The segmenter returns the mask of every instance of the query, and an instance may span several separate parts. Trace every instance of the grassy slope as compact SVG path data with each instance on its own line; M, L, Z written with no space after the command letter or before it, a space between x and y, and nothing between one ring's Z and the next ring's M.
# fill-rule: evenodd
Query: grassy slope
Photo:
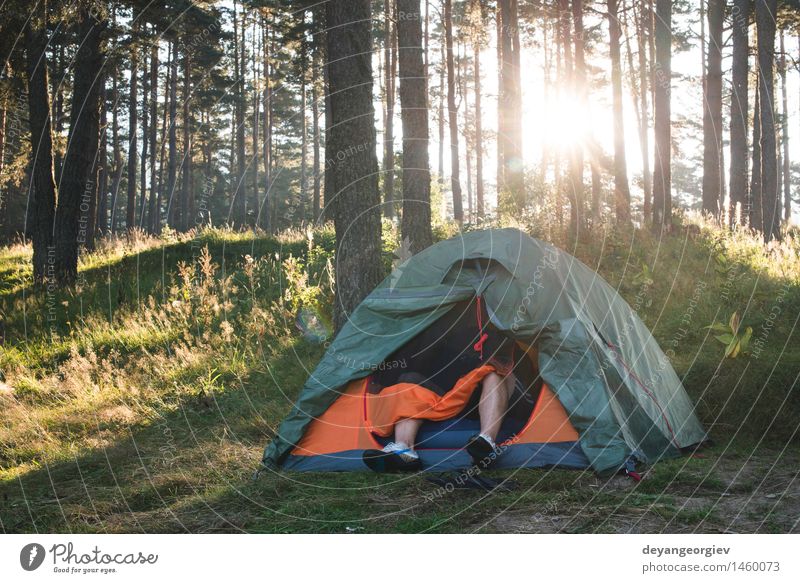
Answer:
M140 240L133 245L111 244L84 261L80 290L50 295L23 289L28 249L17 247L0 251L0 293L5 341L0 356L0 529L7 531L137 532L142 531L384 532L455 531L587 532L600 531L785 531L798 528L796 468L800 459L795 432L800 408L795 389L800 362L796 323L800 307L800 271L796 247L787 246L766 257L745 236L725 237L710 228L694 226L659 242L646 232L598 234L568 249L604 275L637 310L665 348L674 350L673 361L718 445L699 456L657 464L638 487L621 477L601 481L588 472L546 471L506 472L518 487L509 493L440 492L423 478L366 475L265 475L255 482L250 478L265 445L322 351L299 337L286 302L293 306L305 289L301 278L286 291L285 271L274 256L303 255L307 244L301 237L278 240L216 231L178 241ZM747 358L722 359L722 347L703 327L726 319L737 310L764 345ZM325 296L302 298L324 306Z

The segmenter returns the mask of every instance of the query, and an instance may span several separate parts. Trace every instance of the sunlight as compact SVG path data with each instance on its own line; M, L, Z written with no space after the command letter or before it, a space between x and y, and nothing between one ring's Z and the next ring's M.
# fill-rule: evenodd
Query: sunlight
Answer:
M541 146L550 150L564 151L574 146L585 144L586 139L589 134L588 129L592 123L587 106L581 105L579 100L574 94L565 91L546 105L548 114L544 119L544 131L540 137Z

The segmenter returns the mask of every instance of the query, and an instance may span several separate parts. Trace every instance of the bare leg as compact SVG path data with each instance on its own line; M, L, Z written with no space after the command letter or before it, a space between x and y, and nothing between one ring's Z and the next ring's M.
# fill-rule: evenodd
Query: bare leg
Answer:
M404 418L397 422L395 426L395 442L401 442L407 445L410 449L414 450L415 444L416 436L422 423L421 419Z
M508 406L509 399L515 384L514 375L503 377L495 373L491 373L483 379L481 397L479 403L479 411L481 427L481 433L495 440L499 431Z

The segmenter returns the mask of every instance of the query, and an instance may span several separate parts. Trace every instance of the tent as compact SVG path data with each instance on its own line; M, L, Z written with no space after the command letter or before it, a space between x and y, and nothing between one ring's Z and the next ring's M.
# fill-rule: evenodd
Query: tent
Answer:
M478 299L492 325L517 343L528 369L527 404L518 408L524 413L507 415L497 440L503 450L494 468L539 467L591 468L601 474L616 472L636 462L651 463L663 457L674 457L708 439L684 387L650 332L620 295L597 273L567 253L514 229L474 231L433 245L402 263L355 309L304 386L293 407L264 453L264 467L300 471L364 471L363 450L383 447L386 438L376 432L369 414L380 395L373 390L373 379L403 365L396 357L420 335L445 320L448 313L468 313ZM468 437L476 432L477 420L459 415L449 419L424 422L416 443L425 470L443 471L469 467L472 461L462 448Z

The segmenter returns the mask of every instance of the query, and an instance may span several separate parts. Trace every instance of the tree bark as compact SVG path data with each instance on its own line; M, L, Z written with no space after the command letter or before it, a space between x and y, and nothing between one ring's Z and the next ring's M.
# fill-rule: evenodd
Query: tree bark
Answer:
M397 0L397 11L399 16L397 20L399 74L399 91L403 136L403 167L402 171L403 207L401 232L404 242L408 242L410 252L415 254L432 244L430 196L431 181L428 150L429 144L428 97L426 89L425 66L423 61L422 26L419 0Z
M394 128L395 86L397 55L395 48L395 35L392 23L394 16L394 4L392 0L384 0L384 47L385 99L386 103L385 107L383 177L384 189L384 213L387 218L394 218Z
M32 10L26 29L26 42L28 86L29 95L28 100L32 150L31 177L30 184L32 189L31 204L31 217L28 221L33 247L33 276L35 282L45 284L53 278L52 267L49 255L53 240L56 199L52 138L51 113L47 64L47 0L39 0Z
M648 104L648 98L649 88L648 84L647 39L652 36L650 7L644 5L639 8L640 12L635 24L637 34L639 85L638 90L640 124L639 129L640 148L642 157L643 173L643 217L646 223L652 219L652 174L650 164L650 153L648 133L648 127L650 114Z
M93 215L93 233L90 249L94 248L96 237L104 233L107 220L106 216L109 180L109 173L110 167L108 157L107 122L107 108L108 110L107 97L106 80L105 77L101 95L100 140L98 158L100 178L98 185L98 191L96 199L96 205Z
M721 209L722 171L720 164L723 135L722 116L722 40L725 6L725 0L708 0L707 14L709 35L706 60L706 74L704 86L703 107L704 112L703 123L704 144L703 169L702 204L703 211L714 217L719 218Z
M162 202L164 190L165 158L167 148L168 136L168 124L171 119L170 115L171 109L170 105L172 97L171 89L172 85L173 59L172 46L168 46L168 59L166 70L162 124L161 132L158 177L158 182L154 212L152 219L153 221L153 233L160 234L162 227L162 219L161 215L163 206Z
M130 60L129 113L127 183L126 230L131 231L135 226L137 183L138 149L137 135L138 125L138 50L136 43L136 37L138 33L138 20L134 19L132 26L132 42L130 50Z
M119 119L118 112L120 96L118 76L119 72L115 65L112 89L113 98L112 115L113 162L114 172L114 177L111 192L110 206L109 229L112 234L116 233L118 220L117 213L119 191L123 172L123 167L121 143L119 131Z
M480 59L481 45L477 40L473 46L474 76L474 87L475 97L474 108L476 171L476 207L478 224L485 220L485 203L483 167L483 137L482 120L483 116L482 107L481 60Z
M167 187L166 192L167 196L168 222L171 228L177 229L179 225L176 219L178 215L177 210L176 190L177 182L177 81L177 70L178 50L177 45L173 42L170 71L169 104L168 169Z
M158 128L158 70L159 66L158 47L157 41L151 49L150 63L151 67L150 72L150 127L149 138L150 144L149 148L150 152L149 164L150 180L150 190L148 202L147 217L145 224L149 233L155 233L156 224L155 220L157 195L156 156Z
M749 110L748 99L748 75L749 29L751 4L749 0L734 0L731 17L732 23L732 57L730 127L730 161L729 190L730 196L729 223L732 227L737 221L741 223L746 222L748 218L745 213L747 196L748 162L748 146L747 131Z
M573 81L574 89L579 107L584 109L588 108L588 95L586 83L585 50L585 34L583 22L584 5L583 0L572 0L572 17L574 32L574 60ZM571 189L574 195L573 208L571 214L571 226L576 236L585 226L585 212L584 157L583 149L585 144L584 139L588 132L584 132L575 146L572 158L571 179L572 184Z
M265 20L264 41L264 118L263 122L264 130L263 148L264 168L264 195L257 213L258 221L265 231L269 232L271 228L271 217L270 208L272 176L272 92L271 43L270 30ZM323 71L327 71L327 65L324 65Z
M750 226L757 231L761 232L763 228L762 187L761 144L761 118L759 78L758 71L756 71L756 78L755 99L753 116L752 169L750 180L750 194L747 203L747 215Z
M319 84L318 80L319 76L319 47L315 46L313 50L312 59L312 121L313 143L313 222L319 222L321 215L321 138L319 104Z
M445 77L446 67L446 42L442 34L441 45L441 57L439 67L439 89L438 112L438 178L439 190L443 195L445 182L444 173L444 159L445 125L445 99L446 89L445 85L446 81Z
M143 52L142 61L142 137L142 150L140 162L140 173L139 177L140 191L138 206L138 215L137 226L143 230L145 227L145 216L147 193L147 167L149 151L149 100L150 94L149 81L148 56L147 52Z
M337 245L336 260L337 283L334 310L334 322L337 332L344 326L350 314L362 300L382 280L380 201L376 148L377 140L374 124L371 18L370 0L329 0L326 4L326 39L329 67L328 77L331 113L331 126L327 136L326 151L331 159L347 158L332 165L330 189L326 184L326 189L332 200Z
M781 213L780 196L778 190L778 175L775 124L774 93L774 80L773 69L776 26L775 19L777 7L777 0L756 0L756 16L758 44L759 79L761 134L761 155L763 234L765 242L780 238L780 219Z
M234 95L235 101L234 111L235 125L235 143L237 166L234 188L234 202L232 206L234 213L234 224L241 228L247 226L247 195L245 137L245 128L244 124L245 110L244 83L245 79L244 44L243 38L239 39L239 30L245 28L243 22L239 25L237 2L234 1L233 23L234 27L234 51L235 91Z
M79 35L81 40L76 59L67 151L64 160L64 169L56 210L54 240L55 252L55 277L62 284L72 284L77 277L79 245L86 241L88 234L88 218L83 213L88 210L90 199L95 196L97 181L97 155L99 144L99 131L100 109L103 81L102 71L105 58L103 36L108 23L104 19L98 21L86 4L81 4L78 10L80 17Z
M301 45L300 103L301 107L301 144L300 167L300 198L301 204L304 208L308 197L308 176L307 169L308 147L308 122L306 113L307 107L307 58L308 48L304 41Z
M525 205L524 174L522 147L522 110L520 76L520 43L517 0L498 0L499 24L498 30L500 37L498 43L501 59L499 74L498 121L498 162L501 168L500 174L501 184L497 187L507 200L506 206L513 212L522 210Z
M616 218L619 223L630 223L630 191L628 181L623 113L622 92L622 78L620 48L621 29L618 17L618 0L607 0L609 28L609 43L612 68L612 82L614 129L614 166L615 204Z
M659 230L671 230L672 216L671 183L671 80L672 76L671 63L672 31L672 0L656 0L656 9L654 43L655 47L654 74L652 81L654 109L654 160L653 183L653 227Z
M782 140L783 156L782 160L783 190L784 218L787 222L791 220L791 164L789 150L789 118L787 84L787 69L784 31L781 29L780 38L780 51L781 55L780 62L781 89L782 105L782 132L781 130Z
M456 103L456 87L453 45L453 27L452 0L444 0L444 19L446 52L448 120L450 140L451 184L454 218L458 223L462 223L464 218L463 213L462 194L460 180L460 163L457 108Z
M259 71L260 66L259 51L263 51L263 35L258 35L258 26L263 23L263 18L259 24L259 19L253 18L252 34L254 49L252 55L252 81L253 93L252 98L253 102L252 133L253 154L252 159L252 206L255 217L254 224L256 228L260 226L259 216L260 202L260 168L261 154L259 146L261 98L259 91L259 84L260 80Z
M180 200L180 230L184 232L188 231L191 225L190 217L192 216L191 191L192 163L192 143L191 120L191 82L192 60L188 47L183 56L183 93L182 100L183 110L182 114L183 132L182 140L183 146L182 169L182 180Z
M470 110L468 98L469 94L467 74L466 49L462 56L461 43L457 51L458 57L456 69L456 82L460 93L463 115L460 127L464 138L466 191L466 211L465 218L468 223L472 222L474 218L473 200L474 196L472 178L472 144L474 136L470 135L470 125L469 116Z

